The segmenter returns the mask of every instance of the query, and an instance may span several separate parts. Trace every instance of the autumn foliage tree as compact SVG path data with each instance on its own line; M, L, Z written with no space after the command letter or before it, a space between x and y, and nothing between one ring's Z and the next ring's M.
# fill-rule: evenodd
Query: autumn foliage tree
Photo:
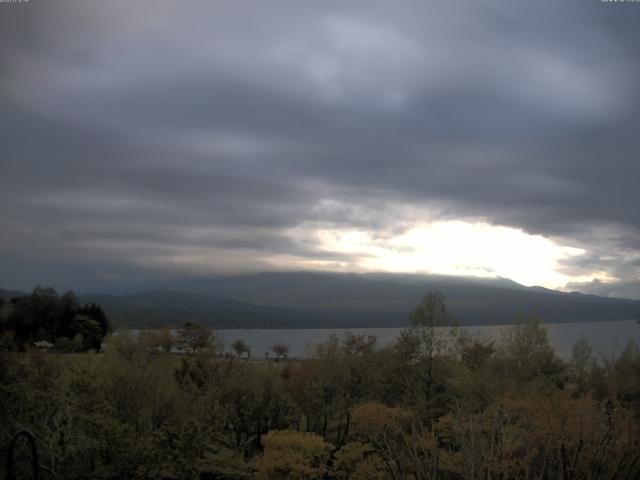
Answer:
M256 478L260 480L319 480L324 478L329 471L328 462L334 447L318 435L288 430L273 431L262 437L262 442L264 446L264 453L257 463L257 473Z

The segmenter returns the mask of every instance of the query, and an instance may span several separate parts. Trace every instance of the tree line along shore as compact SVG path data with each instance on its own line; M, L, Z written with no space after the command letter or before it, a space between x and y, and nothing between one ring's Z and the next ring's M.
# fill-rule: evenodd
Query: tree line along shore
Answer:
M29 325L34 336L15 337L0 343L0 452L4 457L13 434L25 428L35 436L41 478L150 479L487 479L629 479L640 478L640 348L631 342L617 358L599 358L585 341L577 341L570 360L560 360L549 343L546 327L536 320L517 324L496 341L458 328L438 328L453 325L442 295L430 291L409 315L410 324L392 344L381 347L374 336L346 334L315 345L308 359L287 359L274 353L279 362L248 362L244 341L233 342L234 355L221 355L219 340L212 331L193 322L176 331L137 335L106 335L101 353L93 354L98 328L82 315L101 325L87 310L61 308L51 295L45 296L57 313L49 316L78 349L64 353L57 341L49 352L32 346L36 335L48 335L45 321ZM28 453L21 442L14 453L16 470L28 465ZM178 343L186 354L169 354ZM67 326L59 318L72 319Z

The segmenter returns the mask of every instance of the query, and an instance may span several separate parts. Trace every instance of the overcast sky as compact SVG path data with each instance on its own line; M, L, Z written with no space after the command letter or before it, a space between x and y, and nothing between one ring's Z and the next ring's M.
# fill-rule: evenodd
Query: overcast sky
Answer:
M615 296L640 297L640 3L609 3L598 0L340 1L55 1L31 0L26 3L0 3L0 288L30 288L37 282L83 291L146 284L192 274L268 270L410 271L508 276L520 282Z

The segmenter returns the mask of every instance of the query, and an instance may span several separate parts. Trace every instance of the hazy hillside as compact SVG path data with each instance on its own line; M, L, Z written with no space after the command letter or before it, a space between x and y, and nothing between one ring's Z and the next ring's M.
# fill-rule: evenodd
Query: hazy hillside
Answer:
M372 322L399 324L405 322L407 313L428 290L440 290L444 295L451 312L464 324L485 324L508 323L522 316L537 315L547 322L595 321L633 319L640 313L640 301L559 292L538 287L526 287L506 279L488 279L441 276L378 274L293 273L264 273L240 276L200 278L177 286L181 290L223 297L257 304L327 313L327 317L338 312L341 319L348 312L357 313L360 320L365 312L370 312Z
M177 325L185 320L193 320L220 328L277 328L313 325L313 319L309 318L302 319L282 309L274 307L263 307L242 302L209 296L165 290L126 295L110 295L92 294L79 296L80 302L95 302L103 307L115 325L127 325L132 328L171 325Z
M251 275L198 278L175 286L171 289L121 295L88 294L78 296L81 302L95 302L101 304L116 326L126 324L132 328L180 324L184 320L196 320L218 328L306 328L403 326L407 324L408 313L428 290L441 291L451 312L463 324L505 324L529 316L537 316L550 323L636 319L640 311L640 301L559 292L537 287L528 288L506 279L485 279L436 276L377 274L265 273ZM0 297L9 298L21 292L0 290Z
M26 295L26 293L16 290L11 290L1 289L0 287L0 298L1 298L6 301L10 300L12 298L21 296Z

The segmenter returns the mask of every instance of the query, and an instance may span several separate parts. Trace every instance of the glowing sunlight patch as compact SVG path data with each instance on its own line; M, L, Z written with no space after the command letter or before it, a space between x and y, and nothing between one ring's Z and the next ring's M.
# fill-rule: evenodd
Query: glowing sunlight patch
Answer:
M318 232L323 250L348 254L354 257L359 270L402 272L424 272L443 274L493 277L497 276L506 277L528 286L541 285L552 288L562 287L569 281L576 281L575 277L568 276L557 271L560 260L585 253L582 249L556 245L553 241L541 236L528 234L520 230L481 223L470 223L459 221L448 221L422 225L411 229L397 236L378 238L366 231L325 229Z

